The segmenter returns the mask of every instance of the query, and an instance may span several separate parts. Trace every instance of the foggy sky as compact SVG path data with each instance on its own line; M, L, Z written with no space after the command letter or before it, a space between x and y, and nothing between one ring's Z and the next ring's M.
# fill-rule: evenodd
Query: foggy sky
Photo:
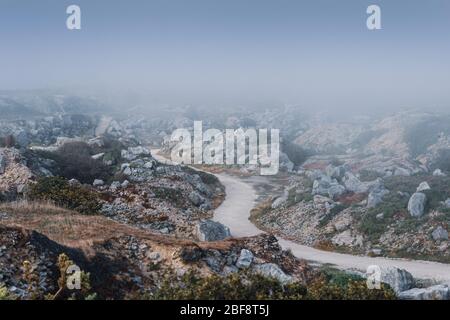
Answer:
M14 0L0 0L0 89L23 89L65 87L101 88L113 91L133 91L158 98L189 103L196 101L207 103L258 101L279 101L317 108L378 108L391 109L408 107L423 108L433 107L450 108L450 2L446 0L415 1L411 0L344 0L340 1L330 0L149 0L145 1L103 0L42 0L36 1ZM82 31L70 31L66 29L66 6L77 3L82 9ZM366 27L366 9L369 4L379 4L382 10L382 31L369 31Z

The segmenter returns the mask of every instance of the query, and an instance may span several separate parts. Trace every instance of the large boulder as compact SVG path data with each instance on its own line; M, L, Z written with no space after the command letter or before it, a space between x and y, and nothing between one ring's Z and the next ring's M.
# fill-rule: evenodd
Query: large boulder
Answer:
M279 197L275 199L272 203L271 207L274 209L278 208L282 206L287 202L289 195L289 191L287 190L285 190L282 196Z
M410 198L408 204L408 210L411 216L416 217L421 217L424 213L426 200L426 196L425 194L420 192L415 192Z
M388 194L389 194L389 191L387 189L383 188L377 188L369 193L367 201L367 207L370 208L376 207L379 204L383 201L383 197Z
M449 236L448 231L441 226L438 226L432 233L432 238L436 241L444 240L448 240Z
M254 257L252 252L246 249L242 249L240 253L240 255L236 263L236 266L241 269L248 269L253 261Z
M327 176L331 178L340 179L343 177L346 171L344 166L334 166L330 164L330 165L327 166L325 170Z
M415 288L405 291L399 293L398 298L402 300L450 300L450 291L448 285L437 285L427 288Z
M394 267L387 267L381 269L381 282L387 284L398 294L401 292L411 289L415 284L414 278L408 271Z
M366 182L361 182L358 177L356 177L353 173L349 172L348 171L343 179L343 182L346 189L351 192L358 193L368 193L372 191L379 190L384 187L383 186L383 181L380 177L375 180Z
M200 241L216 241L223 240L227 238L231 237L229 228L218 222L210 220L203 220L198 223L196 228L197 230L197 235Z
M313 185L312 194L315 195L323 195L328 196L332 199L333 199L345 193L345 187L339 184L336 179L332 179L326 176L323 176L323 177L319 179L314 181Z
M279 266L273 263L263 263L265 264L256 265L254 268L256 272L266 277L274 278L283 284L288 284L292 282L293 278L290 276L284 273Z
M131 161L143 156L151 156L150 150L146 148L141 146L136 146L138 147L130 147L126 150L122 150L121 153L121 157L127 160Z
M193 204L198 207L199 206L205 202L205 200L198 192L194 191L192 191L188 196L189 199L192 203Z

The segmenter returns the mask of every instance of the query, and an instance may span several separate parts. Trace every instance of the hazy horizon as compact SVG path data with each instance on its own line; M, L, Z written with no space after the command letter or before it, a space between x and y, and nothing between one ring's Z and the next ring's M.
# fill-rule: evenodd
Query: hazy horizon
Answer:
M275 103L300 105L319 110L398 110L402 108L450 108L450 44L447 36L450 30L450 3L444 0L424 1L382 1L350 0L345 2L327 1L236 1L107 1L54 1L46 0L37 2L1 0L0 5L0 70L0 90L47 88L81 88L95 91L131 93L154 101L185 104L193 103L217 105L257 103L266 104ZM378 4L382 11L382 30L370 31L366 28L366 9L369 4ZM77 31L66 30L66 8L71 4L80 5L82 13L82 29Z

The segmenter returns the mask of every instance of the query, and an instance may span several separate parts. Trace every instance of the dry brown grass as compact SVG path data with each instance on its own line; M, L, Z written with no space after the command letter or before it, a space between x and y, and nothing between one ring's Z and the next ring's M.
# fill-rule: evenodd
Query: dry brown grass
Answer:
M41 202L21 201L0 204L0 212L7 212L9 219L0 220L0 224L7 226L33 230L43 234L52 240L66 246L82 249L89 253L89 249L95 242L102 242L109 239L127 235L131 235L143 239L149 240L162 245L172 247L176 246L197 245L203 248L212 248L223 250L231 247L237 241L233 239L223 241L206 243L197 243L193 241L176 238L172 236L167 236L156 234L150 232L117 222L102 216L91 216L81 215L74 211L58 207L49 202Z

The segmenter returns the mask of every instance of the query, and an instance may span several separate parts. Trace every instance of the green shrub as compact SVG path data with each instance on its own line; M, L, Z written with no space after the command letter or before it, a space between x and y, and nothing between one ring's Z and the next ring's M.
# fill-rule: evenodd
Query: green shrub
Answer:
M319 227L323 227L327 225L334 217L342 211L349 207L348 206L341 204L337 204L332 208L331 208L329 212L321 219L319 223Z
M392 300L397 298L393 290L388 286L384 284L381 285L381 289L369 289L364 279L341 279L342 283L334 283L327 279L327 277L322 275L313 281L308 287L307 299L318 300Z
M160 199L167 200L176 204L177 205L182 205L184 202L183 198L184 199L183 195L181 191L173 188L161 187L153 187L152 190L156 197Z
M152 299L163 300L254 300L277 299L302 299L306 293L306 288L300 284L295 284L284 286L275 279L268 278L255 274L238 273L223 277L217 275L213 275L208 277L201 277L197 274L193 272L189 272L182 277L180 285L172 276L166 277L161 286Z
M396 294L387 286L383 285L381 290L368 290L365 280L351 276L340 274L338 279L336 274L333 279L324 274L320 274L307 285L297 282L284 285L275 279L252 273L241 272L223 277L216 275L201 278L197 273L189 272L183 276L180 282L171 275L167 276L160 287L151 298L159 300L269 300L304 300L308 299L321 300L334 299L338 300L349 299L355 300L372 299L394 299Z
M93 159L92 156L94 153L90 146L84 142L69 142L60 147L56 152L41 152L41 155L56 162L56 166L55 170L58 175L67 179L77 179L82 183L91 184L96 179L108 180L112 175L112 168L107 166L100 160Z
M299 166L303 164L311 155L312 154L295 143L289 142L284 142L282 145L282 150L294 164L295 166Z
M7 288L0 286L0 301L5 300L16 300L17 298L13 295L8 292Z
M366 236L372 241L378 241L379 237L386 231L387 226L393 222L395 214L403 214L404 216L408 216L407 209L408 197L403 197L396 192L391 191L391 192L383 197L383 202L378 205L377 207L368 209L360 218L360 221L358 225L358 230ZM381 220L375 216L383 212L383 217Z
M359 177L360 181L364 182L373 181L377 179L377 178L381 178L384 176L380 173L372 170L361 170L359 173Z
M408 146L413 157L415 157L426 152L427 148L431 145L437 142L439 136L442 132L447 135L450 134L449 119L448 115L445 117L437 117L434 119L429 119L420 122L408 128L405 132L405 140Z
M39 179L36 184L31 185L28 197L32 200L38 200L51 201L57 205L71 209L83 214L97 214L101 207L97 193L85 187L76 185L72 186L63 178L59 177L45 177Z

